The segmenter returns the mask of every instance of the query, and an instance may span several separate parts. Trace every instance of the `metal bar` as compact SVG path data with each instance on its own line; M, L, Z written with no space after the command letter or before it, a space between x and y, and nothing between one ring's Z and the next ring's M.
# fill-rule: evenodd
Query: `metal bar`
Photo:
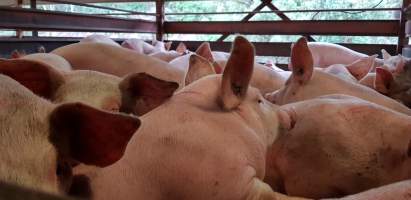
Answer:
M30 0L30 8L33 9L37 9L37 1L35 0ZM32 32L32 36L34 37L38 37L38 31L34 30Z
M400 15L399 26L400 26L398 34L398 38L397 49L396 53L401 54L403 49L404 45L408 44L408 37L406 36L406 32L405 23L406 25L405 9L411 2L411 0L403 0L402 8L403 8L401 13Z
M16 29L16 37L18 38L22 38L23 36L23 31L20 29ZM17 6L18 8L22 8L23 4L23 0L17 0Z
M84 32L88 31L93 32L131 32L156 33L156 25L154 22L143 20L136 20L115 18L111 17L93 16L82 14L78 14L50 11L35 10L18 8L2 7L0 5L0 28L12 29L35 30L62 31L79 31Z
M316 12L350 12L371 11L399 11L402 9L400 8L361 8L357 9L320 9L314 10L316 9L300 10L282 10L262 11L253 11L233 12L206 12L200 13L196 12L178 13L166 13L166 15L209 15L230 14L254 14L275 13L295 13Z
M164 30L164 0L156 0L156 19L157 27L156 38L158 41L162 41L163 40Z
M347 21L337 20L322 20L320 21L303 20L299 21L268 21L236 22L221 21L219 22L164 22L165 33L196 34L230 34L234 33L247 34L268 35L272 34L289 35L302 35L306 34L325 35L342 35L365 36L398 36L399 26L398 20L351 20Z
M287 21L292 21L288 16L283 13L276 13L276 15L280 17L282 20ZM275 6L271 3L273 2L268 2L266 5L273 11L279 11L279 9ZM309 35L307 34L302 35L304 36L310 41L314 41L316 40Z
M76 5L78 6L94 8L102 9L106 10L117 11L125 12L133 14L144 15L149 15L154 16L156 15L152 13L136 12L129 10L122 9L109 7L95 5L91 5L89 4L76 2L61 0L40 0L42 1L55 3L64 4Z
M253 17L256 13L248 13L244 18L239 21L243 22L247 21ZM267 5L263 2L257 6L253 11L254 12L262 11L260 10L262 9ZM221 42L225 40L229 35L230 34L226 34L222 35L219 39L218 37L217 41Z
M277 42L273 43L263 42L252 42L256 48L256 55L261 56L272 56L289 57L290 51L291 43L287 42ZM396 45L386 44L339 44L356 51L369 55L377 54L381 55L381 49L387 50L390 54L394 54L396 50ZM215 42L209 41L212 51L222 51L229 52L231 48L231 42ZM183 42L191 51L195 51L202 41L174 41L172 48L175 49L179 43L179 42Z

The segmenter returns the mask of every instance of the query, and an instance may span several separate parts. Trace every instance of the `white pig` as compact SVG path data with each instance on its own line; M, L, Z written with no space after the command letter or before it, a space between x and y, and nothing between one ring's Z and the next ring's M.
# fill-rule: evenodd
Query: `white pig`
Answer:
M285 105L280 108L288 114L291 128L281 134L267 154L267 175L265 179L275 190L294 196L308 197L317 199L321 198L340 197L360 192L369 189L411 178L411 157L410 153L411 129L411 117L376 104L354 97L342 95L331 95Z
M121 46L116 42L107 36L103 35L96 34L92 34L84 38L79 41L81 43L102 43L119 47Z
M281 105L313 98L319 96L330 94L344 94L358 97L387 107L400 112L411 115L411 110L402 104L394 100L379 93L374 90L362 85L346 81L335 76L318 70L314 70L312 56L307 44L306 38L302 37L297 42L292 50L291 59L293 69L292 74L286 83L284 87L270 94L266 94L266 98L272 102Z
M105 112L80 103L72 103L56 105L44 99L37 96L14 80L4 75L0 75L0 171L0 182L6 182L37 190L53 193L63 193L67 191L72 176L71 165L77 162L104 167L112 164L122 157L128 141L140 125L140 121L133 117ZM42 86L41 81L25 83L33 88ZM46 92L52 88L44 88L42 92Z
M264 176L266 148L276 139L278 127L276 107L263 99L257 89L248 86L251 77L254 60L254 50L252 44L242 37L237 37L234 42L232 54L222 76L218 75L204 77L186 87L171 98L169 102L145 115L142 120L142 124L137 135L133 137L122 160L117 163L90 176L90 186L92 193L92 199L171 199L198 199L224 199L228 200L249 199L279 199L284 196L273 192L269 186L261 181Z
M163 81L143 73L134 73L122 78L93 71L79 70L64 72L59 71L50 66L40 62L29 60L20 59L0 60L0 73L11 77L42 96L56 103L77 102L81 102L101 109L115 112L119 111L141 115L153 109L168 99L178 87L177 83Z
M121 77L133 73L139 73L144 72L162 80L175 82L179 84L181 89L184 85L184 78L185 72L172 67L168 63L149 56L140 54L128 49L105 44L93 43L77 43L61 47L51 52L61 56L64 58L72 65L73 69L92 70L110 74Z

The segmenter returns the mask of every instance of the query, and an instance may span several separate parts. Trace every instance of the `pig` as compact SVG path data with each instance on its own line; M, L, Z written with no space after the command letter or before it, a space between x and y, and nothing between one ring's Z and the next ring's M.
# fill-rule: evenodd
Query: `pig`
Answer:
M164 81L153 77L144 73L134 73L122 78L94 71L79 70L64 72L56 70L52 67L44 63L31 60L20 59L4 60L0 60L0 73L9 76L28 87L34 86L33 91L41 91L43 97L57 103L78 102L82 102L91 106L105 110L115 112L119 112L132 113L136 115L142 115L148 112L164 102L171 96L178 87L178 83ZM47 92L42 92L46 89Z
M94 34L93 34L84 38L79 41L81 43L102 43L115 46L118 47L120 47L120 45L116 42L110 38L104 35Z
M354 62L362 58L368 57L368 55L354 51L350 49L340 45L331 43L319 42L309 42L308 47L312 53L313 61L313 66L323 68L335 64L349 64ZM383 61L380 59L375 59L378 64L379 67Z
M343 198L340 198L340 200L409 200L410 198L411 186L411 180L406 180L408 181L403 181L376 188L371 189L367 191L357 194L348 196Z
M333 74L339 77L351 82L356 83L364 78L374 67L374 65L375 59L377 55L366 57L365 57L358 60L352 63L347 65L341 64L334 64L325 68L318 68L318 69L328 73Z
M273 103L281 105L313 98L319 96L330 94L344 94L361 98L365 100L370 101L409 115L411 114L411 110L402 104L392 99L381 94L374 90L362 85L343 80L333 75L314 69L312 56L307 44L306 38L302 37L297 42L292 50L291 56L292 70L292 74L285 84L285 86L276 91L265 95L266 98Z
M161 60L166 62L170 62L178 57L179 57L188 53L185 44L181 42L178 46L174 52L174 50L158 52L150 54L148 55L150 56Z
M155 39L152 40L152 45L154 48L152 53L163 52L169 51L171 48L172 42L167 42L159 41Z
M373 188L411 178L411 160L410 156L411 126L411 116L406 115L387 108L355 97L344 95L330 95L280 106L281 110L288 113L290 128L283 131L268 152L267 157L267 175L264 180L272 186L274 190L293 196L298 196L317 199L322 198L333 198L353 194Z
M403 67L403 71L398 74L393 74L388 70L384 68L377 68L374 81L373 88L377 91L402 103L411 109L411 61L407 61Z
M271 104L262 97L258 90L249 86L254 63L254 47L243 37L239 36L234 40L232 54L222 75L206 76L194 82L175 94L169 101L141 118L142 124L137 134L131 140L122 159L116 163L99 171L88 174L90 190L92 199L120 199L124 200L133 199L198 199L280 199L283 195L273 192L270 187L260 180L264 177L265 161L265 152L267 148L276 138L278 129L278 119L275 105Z
M408 59L399 54L400 55L395 56L391 56L386 50L382 49L381 51L383 56L383 64L384 65L380 66L388 70L393 73L401 73L402 70L405 64L405 63Z
M62 57L55 54L47 53L34 53L36 54L31 54L20 57L20 59L31 60L44 63L58 70L65 71L71 71L72 69L71 65L63 58Z
M122 77L131 73L146 73L161 80L175 82L179 84L179 90L184 86L184 80L185 72L172 67L167 63L149 56L136 53L129 49L111 46L111 45L95 43L77 43L61 47L51 52L55 54L59 55L66 59L72 66L76 70L90 70L97 71Z
M57 194L64 194L69 188L72 175L71 166L76 163L81 163L101 167L109 166L121 158L128 142L141 123L139 119L135 117L107 112L77 102L62 104L54 104L36 95L44 95L51 92L52 88L42 83L45 79L24 82L29 88L34 89L34 93L8 76L0 75L0 147L0 182L8 183L31 189ZM34 77L37 75L33 73L29 75Z

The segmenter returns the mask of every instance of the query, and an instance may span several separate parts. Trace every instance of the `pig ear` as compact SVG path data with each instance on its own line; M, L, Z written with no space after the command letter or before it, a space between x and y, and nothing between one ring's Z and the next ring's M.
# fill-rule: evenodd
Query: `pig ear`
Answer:
M377 67L376 70L376 76L374 82L374 86L375 90L383 94L387 94L394 79L392 73L386 69L379 67Z
M313 73L314 68L313 67L313 60L312 55L308 47L307 41L305 37L301 37L295 44L291 52L291 56L292 74L293 80L297 81L298 83L303 84L307 83L311 78Z
M216 62L212 62L214 63L212 64L214 68L215 73L217 74L221 74L223 70L223 67L219 64L221 63L219 63L215 61Z
M119 160L123 155L129 141L140 125L140 121L138 118L116 113L105 112L80 103L69 103L58 106L51 114L50 119L51 133L50 138L60 152L76 160L89 165L95 165L101 167L107 166Z
M144 73L135 73L127 76L123 79L119 86L122 93L122 103L120 111L129 113L133 113L140 116L148 112L157 107L163 103L172 96L175 90L179 87L178 83L161 80L154 77L148 74Z
M189 66L188 71L185 78L185 85L188 85L193 82L205 76L217 73L214 71L214 67L209 61L202 57L195 54L191 54L189 61Z
M181 54L185 53L187 50L187 49L186 45L182 42L180 42L176 49L177 52Z
M222 78L221 91L222 105L224 109L229 110L236 108L244 99L246 95L253 70L255 53L254 46L245 38L241 36L237 36L234 41L232 49L231 54L227 62Z
M294 109L290 108L285 109L281 108L279 110L278 108L277 114L279 122L279 127L282 129L286 130L290 130L294 128L296 121L296 113Z
M24 52L20 52L17 50L13 50L10 56L13 60L14 59L20 58L26 55Z
M21 59L12 59L10 60L0 60L0 73L8 76L12 78L27 88L31 90L35 94L48 99L51 99L57 89L63 82L64 78L59 72L55 70L51 67L45 64L39 62Z
M164 44L165 48L168 52L170 50L172 45L172 41L170 41L165 43Z
M195 53L198 55L199 55L207 59L208 61L213 62L214 62L214 58L213 58L210 46L211 45L207 42L203 42L197 49Z
M381 53L382 53L383 60L386 60L390 58L391 56L385 49L381 49Z
M46 50L44 46L40 46L40 48L39 46L37 50L38 52L39 53L46 53Z
M376 55L372 55L374 56L364 57L366 58L361 58L358 60L346 66L347 70L358 80L360 80L367 75L369 71L373 68L375 61Z

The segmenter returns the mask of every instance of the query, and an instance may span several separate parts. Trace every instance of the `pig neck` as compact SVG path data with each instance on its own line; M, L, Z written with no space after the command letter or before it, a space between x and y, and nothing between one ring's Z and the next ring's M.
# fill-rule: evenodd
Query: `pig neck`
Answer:
M409 115L411 115L411 110L404 105L392 99L381 94L374 90L360 84L352 83L342 79L330 74L317 70L315 70L314 75L311 81L315 80L318 83L315 85L319 86L323 85L328 82L331 87L336 85L339 86L344 86L344 88L333 88L329 88L329 94L336 93L341 93L349 95L358 97L387 107L402 113ZM340 91L339 89L344 89ZM320 88L322 87L317 87Z
M58 188L53 185L48 185L50 181L46 181L49 176L47 171L49 163L43 161L47 160L47 156L56 156L54 148L48 139L49 128L48 115L54 107L50 102L38 97L12 79L0 75L0 139L0 181L9 182L34 189L56 193Z
M249 131L259 126L250 127L244 122L244 118L231 112L222 112L214 106L203 104L215 95L203 95L203 91L195 89L191 90L185 89L174 95L171 100L145 115L141 119L143 124L128 144L124 157L113 165L103 169L92 179L92 188L98 190L93 192L98 195L106 190L112 193L129 196L133 195L138 196L142 199L161 199L159 188L166 190L175 187L180 187L176 184L184 184L187 178L195 184L212 179L220 170L228 165L234 164L240 168L245 167L254 169L245 176L250 177L256 176L262 178L264 174L265 161L264 157L267 146L258 131L261 127L251 133ZM213 162L209 162L215 155L220 160L221 151L230 156L223 156L226 160L217 165ZM176 177L174 173L185 174L182 182L174 182ZM216 84L207 84L208 90L217 90ZM207 171L211 176L197 176ZM197 81L203 82L214 77L207 77ZM229 143L221 143L222 139L230 139ZM160 141L166 142L152 149ZM163 125L159 127L159 123L166 123L172 126ZM118 187L117 183L128 183ZM116 177L115 183L109 178ZM164 184L164 180L172 180L171 181ZM168 151L164 152L164 148L170 148ZM120 195L118 199L127 198ZM197 152L201 149L208 151ZM204 164L198 165L199 160ZM193 166L187 169L186 165ZM193 157L196 152L200 154ZM187 86L199 85L198 83ZM209 148L211 143L214 148ZM234 127L235 131L229 131ZM239 177L242 181L245 177ZM208 123L198 123L203 121ZM174 145L172 149L169 145ZM181 153L176 154L176 150ZM179 191L182 189L174 189Z

